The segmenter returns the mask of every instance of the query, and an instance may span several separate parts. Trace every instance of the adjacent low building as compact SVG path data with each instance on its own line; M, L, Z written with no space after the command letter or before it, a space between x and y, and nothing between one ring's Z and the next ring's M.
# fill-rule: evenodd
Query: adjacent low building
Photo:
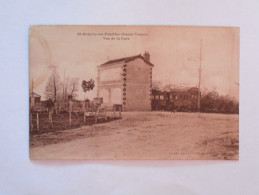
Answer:
M98 77L97 79L98 83L97 96L103 98L103 103L106 105L122 104L124 111L151 111L152 75L152 69L154 66L150 61L150 55L147 51L143 55L139 54L139 55L128 57L118 59L110 60L98 66Z
M40 104L41 102L41 96L33 92L31 92L29 96L29 98L30 108L36 107L35 106L36 104Z

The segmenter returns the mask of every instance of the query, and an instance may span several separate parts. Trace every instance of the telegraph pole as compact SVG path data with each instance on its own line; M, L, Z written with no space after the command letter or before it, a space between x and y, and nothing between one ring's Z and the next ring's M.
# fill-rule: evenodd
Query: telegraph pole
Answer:
M52 64L49 66L48 66L51 70L52 68L52 73L56 73L56 70L57 66Z
M63 101L65 98L65 85L64 87L65 83L65 69L64 69L63 82Z
M32 83L30 96L30 100L29 104L30 102L30 108L32 112L34 107L35 102L34 95L33 89L34 91L34 82L32 78Z
M31 91L33 94L34 83L32 78L32 87Z
M202 40L200 40L200 63L199 72L199 76L198 91L198 112L200 112L200 108L201 94L200 86L201 84L201 72L202 58Z

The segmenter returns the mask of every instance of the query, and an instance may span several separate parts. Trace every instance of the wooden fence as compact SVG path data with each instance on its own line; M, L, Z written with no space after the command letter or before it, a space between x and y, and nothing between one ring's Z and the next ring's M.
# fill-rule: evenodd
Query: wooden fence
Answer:
M92 106L87 108L85 108L77 102L70 102L67 109L59 110L57 113L54 109L52 110L44 109L39 106L38 109L35 109L30 112L30 131L33 132L51 131L56 130L62 130L81 127L81 126L95 124L99 122L105 122L121 118L122 105L115 105L111 107L103 106L96 107Z

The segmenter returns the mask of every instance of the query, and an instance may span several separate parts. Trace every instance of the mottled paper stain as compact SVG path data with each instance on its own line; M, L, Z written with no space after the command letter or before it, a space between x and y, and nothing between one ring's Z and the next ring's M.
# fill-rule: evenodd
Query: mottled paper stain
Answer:
M31 27L30 32L30 43L32 39L36 39L40 44L43 49L46 56L46 58L45 59L47 68L50 68L51 66L51 51L49 47L48 43L41 34L34 29L36 27ZM35 88L39 86L46 80L48 76L48 72L47 69L43 69L46 71L42 72L41 72L40 76L35 78L32 75L30 79L31 79L30 86L30 91L32 88L32 79L33 81L33 87ZM31 51L30 54L30 58L33 57L38 57L36 56L31 56ZM31 67L31 64L30 65Z

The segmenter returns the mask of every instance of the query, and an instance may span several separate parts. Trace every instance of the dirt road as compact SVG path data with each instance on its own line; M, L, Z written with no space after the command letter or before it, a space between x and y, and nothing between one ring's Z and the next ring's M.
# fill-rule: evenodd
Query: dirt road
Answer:
M239 141L239 135L238 131L239 125L239 116L235 115L196 113L180 113L158 112L124 112L123 119L94 125L72 130L52 132L36 135L32 135L30 139L30 155L31 159L238 159Z

